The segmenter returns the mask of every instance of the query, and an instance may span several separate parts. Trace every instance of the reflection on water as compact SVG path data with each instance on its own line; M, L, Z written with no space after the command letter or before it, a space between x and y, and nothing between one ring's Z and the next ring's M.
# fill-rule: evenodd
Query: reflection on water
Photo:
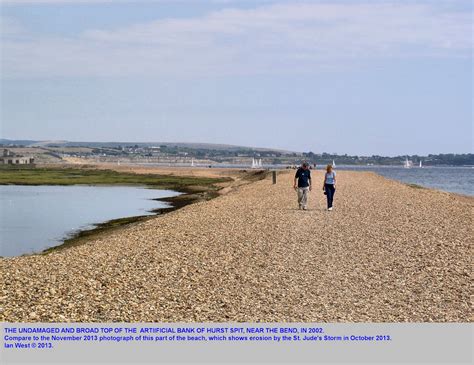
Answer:
M176 196L180 194L173 191L120 186L10 186L0 186L0 256L15 256L42 251L47 248L60 244L65 237L81 229L90 229L97 223L119 218L153 214L151 210L170 206L166 203L157 201L151 199Z

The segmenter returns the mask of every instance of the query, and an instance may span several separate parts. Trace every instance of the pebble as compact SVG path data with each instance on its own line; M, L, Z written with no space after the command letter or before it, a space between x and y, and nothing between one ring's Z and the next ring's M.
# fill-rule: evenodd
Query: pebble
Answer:
M292 181L294 172L280 172L277 185L272 185L271 178L236 186L217 198L193 204L141 223L134 224L83 244L47 254L0 259L0 320L6 322L230 322L469 322L471 318L470 284L473 199L426 189L416 189L371 173L338 171L338 184L333 212L325 211L325 197L318 188L311 192L308 211L298 211ZM322 185L323 172L313 171L315 187Z

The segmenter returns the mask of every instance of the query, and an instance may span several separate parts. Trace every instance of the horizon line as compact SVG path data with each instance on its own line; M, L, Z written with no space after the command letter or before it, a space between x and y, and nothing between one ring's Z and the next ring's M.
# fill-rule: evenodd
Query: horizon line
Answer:
M457 152L442 152L423 154L414 153L408 154L400 154L382 155L374 153L370 154L357 154L320 151L322 152L315 152L311 150L307 151L298 151L275 147L266 147L250 146L235 144L224 143L202 142L171 141L117 141L111 140L107 141L103 140L95 140L84 141L61 139L50 140L48 139L38 139L18 138L14 139L1 137L0 141L19 141L44 142L55 143L53 142L70 143L99 143L136 144L166 144L164 145L173 144L197 144L215 146L224 146L240 148L263 150L267 150L279 152L287 152L305 154L311 153L318 155L326 154L340 156L349 155L347 156L370 157L376 156L393 158L398 157L408 157L412 156L427 157L430 155L469 155L474 153L473 151L455 153Z

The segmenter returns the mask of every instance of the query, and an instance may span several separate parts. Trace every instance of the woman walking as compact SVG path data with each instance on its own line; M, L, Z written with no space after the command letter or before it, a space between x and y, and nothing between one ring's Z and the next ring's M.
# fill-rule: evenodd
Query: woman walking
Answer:
M333 172L333 167L329 164L326 168L326 172L324 178L323 189L327 197L327 208L330 212L333 208L333 201L335 192L336 182L336 174L334 170Z

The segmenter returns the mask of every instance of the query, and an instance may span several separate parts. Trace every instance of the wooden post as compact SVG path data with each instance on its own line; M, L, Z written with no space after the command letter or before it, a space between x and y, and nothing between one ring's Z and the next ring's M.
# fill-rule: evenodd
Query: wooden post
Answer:
M277 172L275 171L274 170L272 175L273 179L273 184L276 184L277 182Z

